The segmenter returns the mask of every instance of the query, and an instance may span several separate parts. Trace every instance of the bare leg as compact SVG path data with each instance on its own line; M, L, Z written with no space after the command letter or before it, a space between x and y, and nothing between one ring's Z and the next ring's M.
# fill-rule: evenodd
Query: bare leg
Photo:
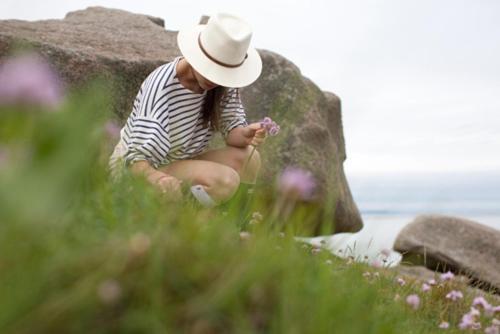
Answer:
M215 162L230 167L238 173L240 177L240 182L245 183L254 184L261 166L261 161L259 152L255 150L243 174L243 168L253 148L251 145L244 148L240 148L231 146L227 146L222 148L209 150L199 155L191 158L195 160L203 160Z
M165 166L160 167L159 170L189 183L202 185L207 193L211 196L213 200L219 203L226 201L232 197L238 188L240 181L239 174L232 168L222 164L210 161L196 160L187 159L175 161Z

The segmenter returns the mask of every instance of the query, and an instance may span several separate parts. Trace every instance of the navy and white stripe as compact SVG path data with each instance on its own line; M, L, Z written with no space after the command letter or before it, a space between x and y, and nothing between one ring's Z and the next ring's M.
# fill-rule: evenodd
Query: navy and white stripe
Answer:
M125 125L121 131L121 138L110 160L110 168L115 169L127 165L134 161L147 160L156 168L175 160L186 159L201 153L206 149L213 134L212 130L202 125L202 109L206 93L198 94L187 89L181 84L176 76L176 65L182 57L178 57L173 61L163 65L154 70L143 82L134 102L133 109ZM229 88L227 94L221 101L221 115L220 124L221 134L225 138L231 130L238 126L244 126L248 125L238 88Z

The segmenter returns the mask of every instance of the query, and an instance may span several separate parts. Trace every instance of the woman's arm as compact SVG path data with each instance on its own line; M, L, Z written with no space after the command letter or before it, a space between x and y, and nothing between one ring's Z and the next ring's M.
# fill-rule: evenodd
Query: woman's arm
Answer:
M231 146L243 148L249 145L253 145L256 146L261 144L265 140L266 134L265 130L262 126L260 122L256 122L251 124L247 126L239 126L231 130L226 137L225 141L228 146Z
M168 174L158 170L151 166L149 162L145 160L135 161L128 166L134 175L140 175L145 177L151 184L164 193L167 193L181 197L182 196L181 187L182 181Z
M247 146L248 145L247 140L244 134L245 132L245 127L241 126L238 126L230 131L225 140L226 144L229 146L240 147L242 148Z

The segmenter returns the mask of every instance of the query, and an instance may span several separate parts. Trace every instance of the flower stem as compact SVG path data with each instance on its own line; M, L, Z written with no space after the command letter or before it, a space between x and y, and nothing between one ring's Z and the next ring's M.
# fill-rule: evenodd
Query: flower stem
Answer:
M256 149L256 146L253 146L253 148L249 156L244 165L242 170L241 175L245 175L245 172L249 162L252 156Z

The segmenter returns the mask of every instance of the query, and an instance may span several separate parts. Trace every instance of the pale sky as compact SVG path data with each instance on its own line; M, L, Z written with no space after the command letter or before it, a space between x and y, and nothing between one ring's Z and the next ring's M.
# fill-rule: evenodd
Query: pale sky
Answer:
M449 171L500 171L500 1L494 0L405 0L341 0L319 1L312 0L248 1L222 0L200 1L164 1L44 0L1 0L0 5L0 19L12 18L30 20L61 18L69 11L97 5L157 16L165 19L167 29L174 30L196 23L201 15L224 11L236 14L250 22L254 29L253 46L277 52L293 62L323 90L334 92L342 98L344 131L348 159L345 165L346 172L353 175L374 172Z

